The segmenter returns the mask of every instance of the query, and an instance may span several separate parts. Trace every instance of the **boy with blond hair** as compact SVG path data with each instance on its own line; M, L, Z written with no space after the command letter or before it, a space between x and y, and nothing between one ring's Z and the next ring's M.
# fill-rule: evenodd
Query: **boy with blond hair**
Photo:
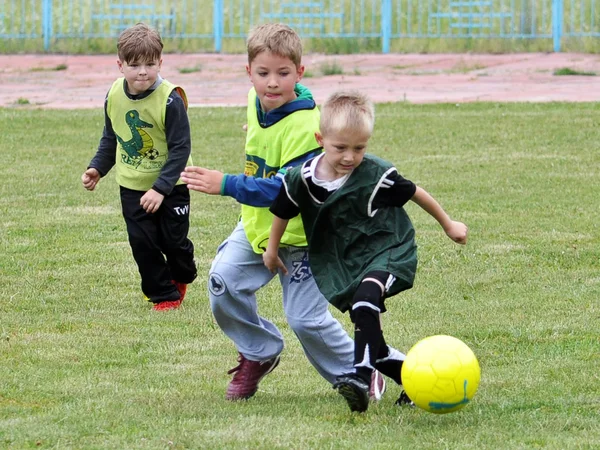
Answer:
M302 45L300 38L290 27L282 24L265 24L252 29L247 40L248 62L246 69L253 86L248 95L245 172L235 175L198 167L188 167L181 176L190 189L210 194L234 197L241 205L241 220L231 234L219 247L209 273L209 292L211 308L218 325L237 347L239 365L228 372L234 375L228 386L226 396L228 400L248 399L254 395L262 378L277 366L284 346L282 334L275 324L259 314L255 293L275 276L263 264L261 255L266 248L273 216L268 209L278 192L285 172L321 152L315 137L319 124L319 111L309 90L299 83L305 70L301 63ZM295 218L282 238L281 258L289 273L278 276L282 287L284 312L290 326L298 338L308 359L320 374L332 384L340 374L351 370L354 344L339 322L329 312L327 302L317 288L308 263L305 238L301 218ZM383 377L379 376L374 384L379 388L377 399L383 391Z
M438 221L450 239L464 245L467 239L467 227L461 222L453 221L431 195L400 175L392 164L365 153L374 127L374 106L366 96L358 92L336 92L324 102L317 139L324 152L287 173L279 194L269 210L275 215L267 248L263 256L266 267L275 274L279 268L284 275L289 269L281 258L280 243L289 225L301 215L309 247L309 257L317 285L331 304L343 312L350 311L350 317L355 327L355 344L353 369L337 378L334 386L345 399L352 411L365 412L368 407L370 378L376 369L401 385L401 369L404 358L400 352L387 345L380 325L380 313L385 312L387 298L412 287L417 265L417 257L413 226L402 205L412 200ZM402 393L397 403L407 402L408 398Z
M141 22L121 32L118 42L118 67L123 76L114 82L107 95L104 106L105 116L103 133L96 153L82 177L83 186L91 192L103 176L116 166L116 180L120 187L122 211L126 224L130 245L141 276L141 288L146 299L153 303L153 310L166 310L178 308L184 298L188 284L196 278L193 243L188 239L190 198L189 191L178 177L187 164L192 164L190 128L187 113L187 99L183 89L160 77L163 44L158 32Z

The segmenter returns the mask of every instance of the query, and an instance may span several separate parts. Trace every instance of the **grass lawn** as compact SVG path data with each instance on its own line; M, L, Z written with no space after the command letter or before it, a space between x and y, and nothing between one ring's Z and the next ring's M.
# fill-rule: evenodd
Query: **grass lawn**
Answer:
M471 238L466 248L452 243L433 219L412 204L407 207L417 230L420 262L414 289L389 300L382 325L388 342L404 351L429 334L450 334L465 341L479 358L483 377L473 402L459 412L440 416L420 410L393 406L401 388L389 382L387 395L364 414L351 413L345 402L312 368L285 322L277 282L259 292L260 312L280 326L287 343L280 366L262 382L260 390L251 401L231 403L224 400L228 369L236 366L236 349L215 324L207 301L206 274L217 246L233 228L240 208L233 199L192 193L191 239L195 242L199 274L180 310L158 313L142 300L137 269L130 253L113 172L91 193L84 190L79 178L94 153L103 125L102 110L54 111L19 108L0 110L0 448L15 449L221 449L492 449L507 448L591 449L600 447L600 207L599 105L593 104L482 104L452 105L378 104L376 130L369 151L396 163L400 173L430 191L453 217L468 224ZM230 172L242 172L245 112L242 108L191 109L195 164ZM350 331L349 317L333 312Z

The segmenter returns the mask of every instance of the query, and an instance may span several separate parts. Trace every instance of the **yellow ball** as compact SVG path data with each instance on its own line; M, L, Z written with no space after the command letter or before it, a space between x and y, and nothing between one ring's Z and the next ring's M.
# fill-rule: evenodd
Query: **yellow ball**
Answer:
M416 343L407 354L401 370L401 376L404 390L410 399L419 407L427 411L438 414L443 414L459 410L471 401L477 391L480 379L480 367L477 359L472 350L462 341L454 337L442 335L437 335L425 338Z

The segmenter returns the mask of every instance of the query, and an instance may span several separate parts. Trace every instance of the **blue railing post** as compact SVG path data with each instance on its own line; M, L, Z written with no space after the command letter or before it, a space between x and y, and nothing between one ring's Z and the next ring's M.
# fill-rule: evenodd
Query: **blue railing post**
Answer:
M222 48L223 26L223 19L224 21L223 12L223 0L214 0L213 15L214 41L215 52L220 53Z
M52 0L43 0L42 5L42 32L44 43L44 50L49 51L52 32Z
M563 32L563 23L564 9L563 0L552 0L552 30L553 38L554 52L561 52L561 40Z
M382 47L382 53L387 54L390 50L390 42L392 26L391 27L392 19L392 4L391 0L382 0L381 23Z

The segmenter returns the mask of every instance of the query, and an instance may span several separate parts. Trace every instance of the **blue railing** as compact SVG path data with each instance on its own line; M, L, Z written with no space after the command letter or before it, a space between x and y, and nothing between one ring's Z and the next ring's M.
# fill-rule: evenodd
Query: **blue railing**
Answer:
M391 45L405 39L437 38L442 39L544 39L551 40L554 51L560 51L563 38L600 38L600 9L597 4L600 0L317 0L188 0L177 2L161 0L0 0L0 47L9 40L42 40L44 51L52 51L57 42L64 39L114 38L125 28L139 21L147 22L158 28L164 38L204 39L211 50L222 52L224 39L245 39L249 27L259 23L277 21L289 24L304 38L374 38L380 40L382 53L390 53Z

